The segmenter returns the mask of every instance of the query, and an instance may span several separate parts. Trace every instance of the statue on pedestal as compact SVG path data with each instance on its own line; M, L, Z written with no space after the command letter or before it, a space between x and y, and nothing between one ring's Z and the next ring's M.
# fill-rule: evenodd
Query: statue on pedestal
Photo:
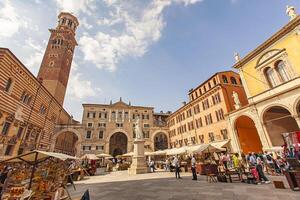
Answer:
M236 63L240 61L241 59L239 53L235 52L234 51L234 56Z
M297 16L296 12L295 7L287 5L286 10L286 14L290 17L290 21L297 17Z
M137 120L135 123L135 125L134 130L136 135L136 139L143 139L143 134L140 128L140 120L138 117Z
M232 96L235 104L234 103L235 109L239 109L241 107L241 103L239 99L238 93L234 91L233 92Z

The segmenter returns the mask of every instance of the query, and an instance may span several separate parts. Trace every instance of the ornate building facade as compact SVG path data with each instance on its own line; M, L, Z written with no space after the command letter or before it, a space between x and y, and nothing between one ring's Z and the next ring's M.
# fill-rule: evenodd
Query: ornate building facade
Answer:
M299 130L300 124L300 58L299 54L300 50L300 17L295 15L292 11L291 21L263 43L243 58L237 60L234 68L238 69L250 104L235 110L228 115L228 122L231 128L230 132L233 142L235 151L244 153L261 151L266 150L272 151L280 148L284 143L282 134ZM293 7L289 7L289 13Z
M55 144L60 143L61 135L67 134L67 137L72 137L64 132L57 134L56 124L69 124L74 123L73 119L62 107L74 49L76 42L74 38L75 32L78 22L76 18L68 13L62 13L58 16L59 21L57 28L52 31L43 60L39 74L37 78L25 67L9 49L4 48L0 48L0 146L0 159L17 155L34 149L49 150L55 150ZM75 144L73 140L67 140L73 142L65 149L65 153L74 154L73 146Z
M225 71L223 72L218 72L194 89L189 90L189 103L184 102L183 106L169 116L168 121L170 144L171 148L197 144L217 142L224 141L229 141L228 147L231 147L230 138L228 131L229 127L225 116L227 113L232 111L236 108L247 104L246 94L242 85L241 80L238 74L232 71Z
M135 138L134 128L134 124L139 117L140 121L140 126L142 130L145 141L145 150L150 151L166 149L168 148L168 128L166 125L166 119L169 114L165 113L154 113L153 107L135 106L124 103L120 98L119 102L107 104L83 104L83 115L81 127L74 128L81 133L80 155L91 153L96 154L104 152L114 156L119 155L133 151L133 142Z

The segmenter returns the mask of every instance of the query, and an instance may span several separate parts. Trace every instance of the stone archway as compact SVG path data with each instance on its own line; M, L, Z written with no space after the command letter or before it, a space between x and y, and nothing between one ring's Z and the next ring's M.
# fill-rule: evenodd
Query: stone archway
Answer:
M246 153L253 152L258 152L262 151L262 144L257 130L254 122L250 117L243 115L239 117L238 117L235 122L235 128L240 145L242 152L246 154Z
M154 151L167 149L168 147L168 138L166 134L162 132L159 132L155 134L154 139Z
M273 106L269 108L263 113L263 122L270 139L273 146L279 146L283 145L283 140L282 133L294 132L299 130L299 127L296 121L292 115L291 115L290 111L285 108L281 106Z
M77 154L77 150L76 145L79 139L78 138L76 134L72 132L68 131L67 131L59 134L56 138L55 143L54 152L58 152L66 154L75 156Z
M57 132L53 135L52 141L55 141L51 144L50 151L57 152L59 152L75 156L76 155L80 154L80 149L81 145L80 144L81 140L81 136L79 132L76 130L72 128L64 128Z
M128 139L125 133L121 132L116 132L110 137L109 142L109 153L113 156L121 155L127 153Z

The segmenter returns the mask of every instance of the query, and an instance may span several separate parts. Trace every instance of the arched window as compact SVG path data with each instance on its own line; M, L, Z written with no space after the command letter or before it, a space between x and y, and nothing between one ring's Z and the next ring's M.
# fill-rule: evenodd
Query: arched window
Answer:
M272 68L268 67L265 71L265 75L268 82L270 86L271 87L272 87L276 86L276 82L274 70Z
M227 77L224 75L222 75L223 84L224 83L228 83Z
M237 85L237 82L235 78L234 77L230 77L231 83L235 85Z
M290 76L287 71L285 63L281 60L277 62L275 66L275 68L279 75L281 80L284 82L286 82L290 80L291 79Z
M10 78L8 78L5 88L5 91L8 92L9 92L12 84L12 79Z
M208 84L209 89L211 89L211 85L209 81Z

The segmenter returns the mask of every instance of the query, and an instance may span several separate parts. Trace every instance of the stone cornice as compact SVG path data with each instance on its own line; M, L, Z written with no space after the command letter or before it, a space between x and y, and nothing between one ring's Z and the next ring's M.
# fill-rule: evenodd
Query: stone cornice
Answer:
M264 50L286 35L287 34L292 31L299 25L300 25L300 16L298 16L293 20L291 21L272 36L247 55L234 65L233 68L239 69L241 67L251 60L256 56L263 52Z

